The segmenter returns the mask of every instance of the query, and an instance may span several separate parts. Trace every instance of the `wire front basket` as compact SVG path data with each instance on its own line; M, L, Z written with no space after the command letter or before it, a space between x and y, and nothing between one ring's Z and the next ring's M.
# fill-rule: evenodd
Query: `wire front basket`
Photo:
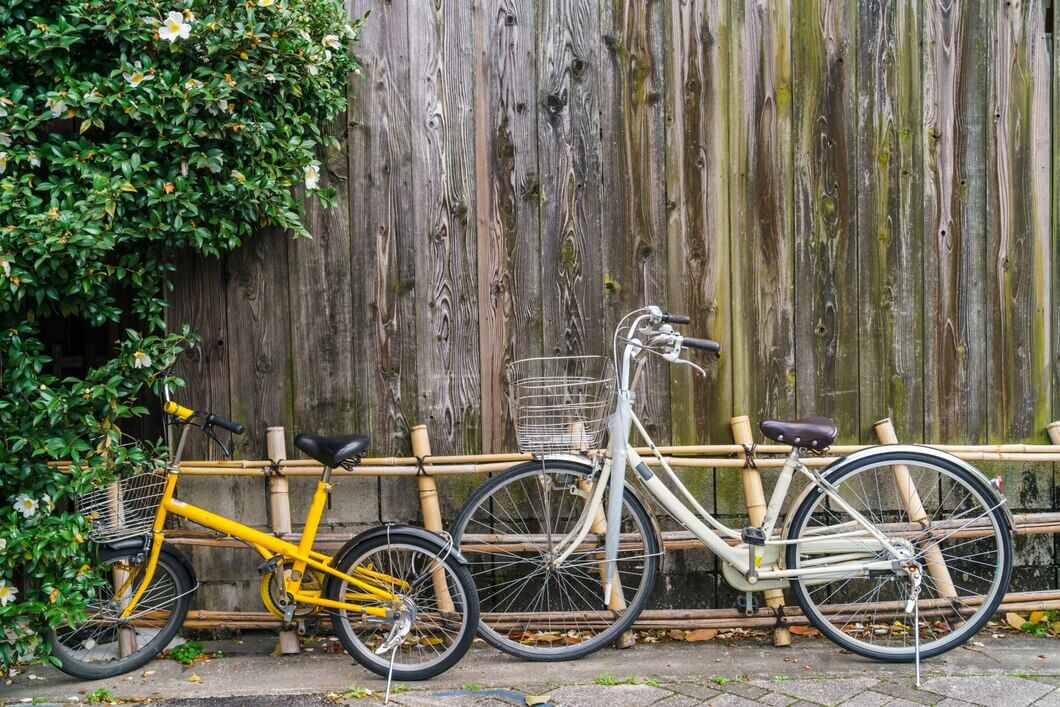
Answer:
M121 478L107 485L79 496L77 503L77 511L87 519L91 526L90 537L95 542L110 542L147 533L152 527L166 484L166 477L153 471L144 471Z
M522 359L509 364L506 371L509 388L509 402L515 424L517 440L520 451L538 455L575 453L599 448L606 428L606 420L613 405L616 385L614 368L610 358L599 356L564 356Z

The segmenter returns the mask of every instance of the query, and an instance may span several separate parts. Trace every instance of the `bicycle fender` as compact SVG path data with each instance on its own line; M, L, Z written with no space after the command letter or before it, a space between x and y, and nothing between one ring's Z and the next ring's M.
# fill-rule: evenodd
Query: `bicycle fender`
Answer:
M850 454L835 461L822 471L822 477L826 480L856 463L862 462L867 458L881 457L881 462L894 455L903 455L922 458L926 461L935 461L957 466L970 473L1000 506L1007 522L1007 530L1012 535L1015 524L1011 508L1004 497L982 472L967 462L947 452L926 445L897 444L876 446ZM789 506L785 518L783 537L789 538L789 524L794 511L817 486L811 483L806 485L798 497Z
M149 552L148 536L137 536L135 537L122 539L100 545L101 554L106 555L122 553L132 551ZM188 574L193 586L198 586L197 576L193 565L186 555L170 543L163 546L160 551L165 553L181 564Z
M451 545L447 538L420 527L406 524L387 524L367 529L352 538L336 553L333 566L348 552L361 542L383 536L398 537L402 535L411 536L424 541L435 546L440 553L449 548L449 553L460 565L468 565L467 560L459 551L455 545Z

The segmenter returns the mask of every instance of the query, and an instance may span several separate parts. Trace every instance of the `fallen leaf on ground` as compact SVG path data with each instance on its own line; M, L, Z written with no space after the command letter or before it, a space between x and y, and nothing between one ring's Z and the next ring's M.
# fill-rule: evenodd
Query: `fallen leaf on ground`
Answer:
M812 637L819 636L820 634L819 630L815 628L806 626L791 626L789 630L792 633L798 635Z
M673 640L680 641L685 640L685 632L681 630L677 629L673 629L669 631L669 637Z
M193 673L190 677L189 675L188 682L190 682L197 683L202 681L202 678L198 675Z
M1043 611L1034 611L1030 613L1029 623L1038 623L1045 619L1047 612Z
M696 629L685 633L684 641L692 642L712 640L718 633L718 631L714 629Z
M1008 612L1005 616L1006 621L1013 629L1020 630L1023 625L1027 622L1023 616L1014 612Z
M533 707L537 705L543 705L549 703L551 699L551 695L525 695L525 704L529 707Z

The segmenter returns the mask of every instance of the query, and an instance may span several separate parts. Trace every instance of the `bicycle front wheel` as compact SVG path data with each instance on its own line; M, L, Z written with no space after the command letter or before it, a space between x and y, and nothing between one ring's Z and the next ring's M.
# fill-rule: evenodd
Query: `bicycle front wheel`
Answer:
M396 621L357 614L346 610L331 610L331 619L334 632L351 656L363 666L381 676L387 675L392 663L394 680L424 681L446 671L464 655L473 641L479 616L477 595L468 569L443 548L442 541L430 542L414 534L395 529L387 534L351 542L352 547L339 553L334 567L343 573L361 579L395 596L390 601L366 597L362 590L347 580L329 576L325 591L330 600L384 608L403 613L411 622L407 634L395 650L377 651L383 648Z
M620 523L621 535L610 600L604 603L601 572L605 537L603 508L598 513L595 528L558 568L551 565L558 544L576 530L590 490L592 466L565 460L548 459L518 465L488 480L469 498L454 523L452 537L470 564L483 612L478 634L496 648L523 659L541 661L577 660L615 641L625 632L648 603L658 570L660 545L648 512L629 488L625 488Z
M184 557L165 547L161 552L155 572L130 617L119 618L128 601L140 588L145 577L147 551L135 550L101 551L100 560L104 575L109 581L100 586L86 608L87 618L77 625L58 627L48 635L53 656L59 659L59 668L73 677L91 680L109 678L129 672L146 664L167 646L177 633L187 613L195 586Z
M885 451L866 456L826 477L846 503L881 531L893 546L919 567L923 578L918 603L920 625L914 625L914 615L904 613L913 588L908 575L893 571L817 579L794 579L790 585L803 612L820 631L843 648L879 661L906 662L914 660L914 646L919 632L921 658L927 658L955 648L974 635L995 612L1007 588L1012 566L1012 543L1005 511L983 477L955 461L934 455L905 451ZM829 553L844 552L858 554L858 538L864 538L865 548L876 548L873 559L889 559L867 533L843 540L842 551L808 541L816 536L858 532L859 526L841 506L816 487L807 495L792 517L788 538L807 541L788 546L786 558L788 570L829 563Z

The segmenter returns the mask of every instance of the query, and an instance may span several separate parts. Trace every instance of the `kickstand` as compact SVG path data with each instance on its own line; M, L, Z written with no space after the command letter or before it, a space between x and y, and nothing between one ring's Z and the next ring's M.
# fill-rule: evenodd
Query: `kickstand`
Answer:
M384 705L388 704L391 691L393 669L397 648L396 644L391 651L391 653L388 670L385 694L384 699ZM919 685L919 678L918 680L918 687Z
M914 602L914 645L915 667L915 684L918 689L921 687L921 667L920 644L919 609L919 600Z

